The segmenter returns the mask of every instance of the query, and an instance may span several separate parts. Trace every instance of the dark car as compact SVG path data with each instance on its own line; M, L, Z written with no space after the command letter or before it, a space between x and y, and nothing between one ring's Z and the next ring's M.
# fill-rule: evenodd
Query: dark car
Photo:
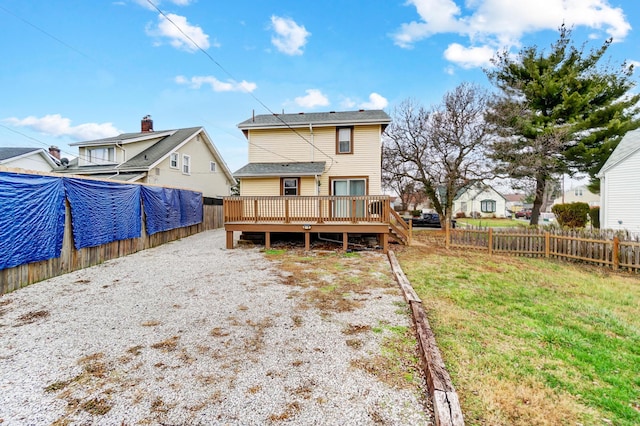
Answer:
M436 213L423 213L421 217L415 218L412 219L412 223L414 227L426 227L441 228L441 225L439 215ZM456 222L455 220L451 220L451 227L455 229Z

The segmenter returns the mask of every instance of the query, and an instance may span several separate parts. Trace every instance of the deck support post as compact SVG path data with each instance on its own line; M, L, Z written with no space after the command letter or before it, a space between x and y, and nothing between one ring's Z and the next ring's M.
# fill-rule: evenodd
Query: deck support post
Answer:
M388 241L389 235L388 233L384 233L379 235L382 240L381 243L383 249L383 253L386 254L388 253Z
M304 233L305 243L305 250L306 252L310 251L310 232L306 232Z
M267 250L271 248L271 240L270 235L271 233L267 231L266 233L265 231L265 249Z
M348 249L348 234L347 232L343 232L343 249L346 253Z
M229 249L233 249L233 231L226 231L226 248Z

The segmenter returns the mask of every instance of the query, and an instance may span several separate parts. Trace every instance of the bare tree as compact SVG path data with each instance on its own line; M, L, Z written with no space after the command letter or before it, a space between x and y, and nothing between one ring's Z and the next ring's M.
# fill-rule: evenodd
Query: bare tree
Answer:
M443 225L451 220L453 201L456 193L468 183L485 179L491 176L484 152L488 145L490 135L489 130L483 119L487 101L487 94L475 85L464 83L445 95L441 104L428 111L412 99L405 100L394 110L392 123L385 132L384 147L384 158L385 171L399 179L410 179L421 187L439 214Z

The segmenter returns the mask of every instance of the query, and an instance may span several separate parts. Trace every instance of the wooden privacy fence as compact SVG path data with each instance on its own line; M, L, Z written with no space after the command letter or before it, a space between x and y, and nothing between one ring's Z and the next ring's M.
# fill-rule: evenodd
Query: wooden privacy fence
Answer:
M487 250L489 254L500 253L537 257L555 258L567 260L586 262L609 267L613 269L626 268L632 271L640 271L640 242L606 231L590 233L573 231L508 230L497 230L489 229L454 229L450 231L447 241L449 247L480 249Z
M98 246L76 250L73 244L70 209L67 201L66 206L66 219L61 256L57 258L20 265L16 267L0 270L0 295L13 291L30 284L46 279L98 264L108 260L128 255L132 253L154 247L207 230L220 228L224 226L223 205L203 205L203 221L199 224L170 230L150 235L146 233L145 221L143 217L141 237L132 239L121 240Z

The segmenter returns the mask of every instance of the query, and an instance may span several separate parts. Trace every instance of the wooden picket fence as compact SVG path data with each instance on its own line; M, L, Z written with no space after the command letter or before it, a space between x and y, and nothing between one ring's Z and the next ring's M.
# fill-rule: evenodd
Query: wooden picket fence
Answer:
M630 271L640 271L640 243L638 239L626 234L612 231L589 232L585 231L566 231L562 230L544 231L533 229L514 230L510 229L498 230L491 228L471 228L467 229L450 229L447 241L449 247L485 250L490 254L497 253L536 257L554 258L580 262L585 262L608 267L613 269L626 268Z
M141 237L132 239L116 241L103 245L76 250L73 243L69 205L67 201L66 206L66 221L62 249L60 257L38 262L29 263L6 269L0 270L0 295L7 293L36 282L81 269L102 263L108 260L128 255L136 252L154 247L204 231L223 227L223 205L203 205L203 222L199 224L170 230L150 235L146 234L145 223L143 219Z

